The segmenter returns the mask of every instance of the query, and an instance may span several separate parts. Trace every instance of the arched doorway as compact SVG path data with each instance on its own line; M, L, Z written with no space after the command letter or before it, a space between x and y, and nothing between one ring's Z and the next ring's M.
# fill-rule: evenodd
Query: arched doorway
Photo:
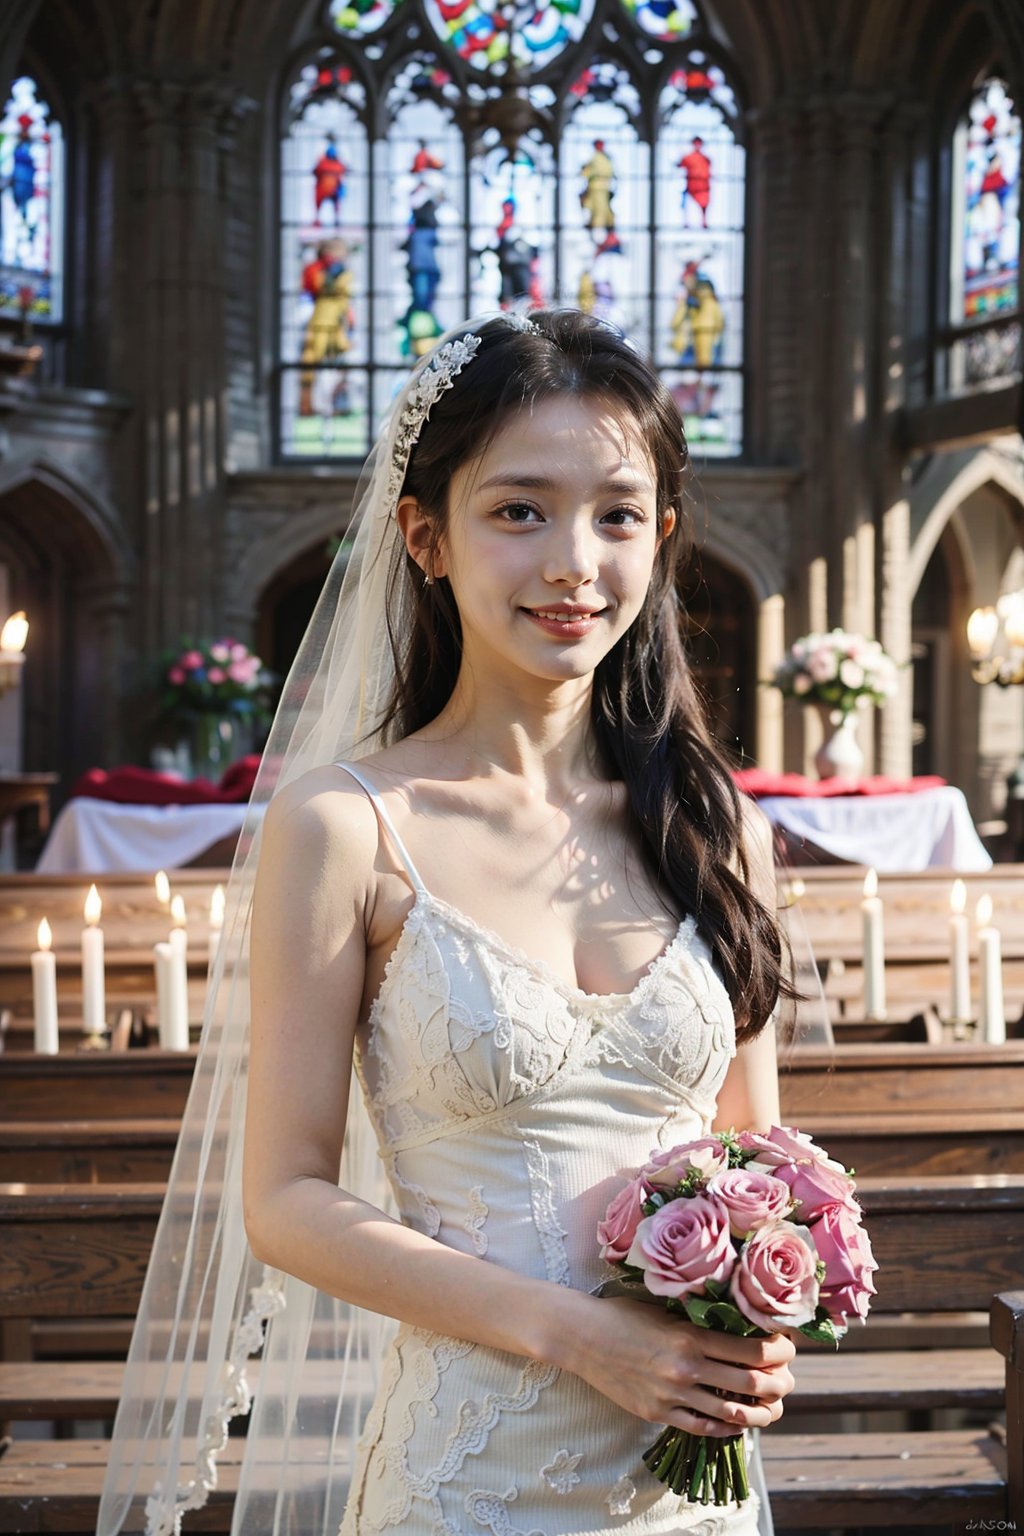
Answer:
M679 577L679 591L684 636L697 684L706 702L710 726L719 743L736 766L755 762L757 625L754 600L744 579L722 562L705 552L695 554Z
M116 522L108 512L57 473L38 465L0 484L0 566L4 567L7 602L12 609L25 609L31 626L16 704L19 713L20 767L33 771L56 771L61 779L53 804L58 806L74 779L88 767L122 762L130 751L122 738L119 704L131 682L123 632L130 594L130 558L115 536Z

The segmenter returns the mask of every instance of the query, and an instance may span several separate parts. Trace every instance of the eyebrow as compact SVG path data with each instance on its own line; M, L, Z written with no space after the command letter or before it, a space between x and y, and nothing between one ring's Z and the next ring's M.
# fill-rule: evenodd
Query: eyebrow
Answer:
M482 483L476 488L481 492L497 486L504 486L513 488L552 491L559 489L559 483L545 476L532 475L515 472L509 473L502 472ZM649 482L629 479L612 479L599 488L602 493L623 494L635 494L652 488Z

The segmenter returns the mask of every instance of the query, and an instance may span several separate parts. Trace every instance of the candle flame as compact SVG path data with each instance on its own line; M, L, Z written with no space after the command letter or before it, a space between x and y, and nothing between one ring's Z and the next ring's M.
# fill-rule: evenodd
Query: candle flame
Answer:
M161 905L166 907L170 901L170 888L168 876L165 871L159 870L155 876L155 886L157 898Z
M210 903L210 923L218 927L223 924L225 909L225 894L223 886L218 884L212 893Z
M875 869L872 866L867 872L864 880L863 891L864 898L873 898L877 896L878 886L878 877Z
M37 934L38 948L42 951L49 951L52 946L52 931L47 919L43 917L38 926Z
M179 893L172 898L170 906L173 927L184 928L186 925L186 909L184 899Z
M982 928L987 927L991 921L993 909L992 899L987 893L979 898L976 908L976 917L977 925Z
M965 883L960 879L956 879L953 883L950 896L950 911L954 914L961 914L965 911L967 894Z
M84 915L86 923L92 927L99 923L102 912L102 902L95 883L89 889L84 907Z

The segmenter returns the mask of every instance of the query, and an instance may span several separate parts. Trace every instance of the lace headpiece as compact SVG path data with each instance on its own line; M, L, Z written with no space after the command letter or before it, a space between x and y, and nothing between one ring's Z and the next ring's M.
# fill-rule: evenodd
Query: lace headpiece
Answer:
M451 386L460 372L475 356L481 343L481 337L473 332L442 345L431 355L403 407L395 438L383 511L389 516L394 516L412 450L436 400ZM541 334L539 327L525 315L512 311L503 316L512 329Z

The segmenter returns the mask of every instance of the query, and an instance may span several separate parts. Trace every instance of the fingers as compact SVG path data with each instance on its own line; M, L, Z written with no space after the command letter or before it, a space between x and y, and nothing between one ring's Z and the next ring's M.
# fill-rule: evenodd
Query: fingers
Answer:
M787 1366L781 1365L769 1371L758 1370L728 1365L708 1359L700 1369L700 1380L707 1385L723 1391L728 1397L738 1399L753 1398L768 1403L779 1401L793 1389L794 1379Z
M779 1365L787 1365L795 1357L796 1349L791 1339L783 1334L773 1334L766 1338L742 1337L703 1329L704 1335L703 1348L708 1357L745 1366L764 1369Z

